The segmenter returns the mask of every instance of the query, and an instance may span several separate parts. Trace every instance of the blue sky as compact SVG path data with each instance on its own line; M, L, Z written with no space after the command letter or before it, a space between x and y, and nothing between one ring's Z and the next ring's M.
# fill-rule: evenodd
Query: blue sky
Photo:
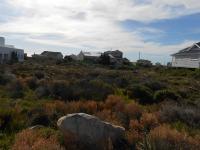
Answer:
M171 54L192 44L199 41L200 37L200 4L198 0L112 0L56 0L0 0L0 36L4 36L6 38L7 44L12 44L19 48L23 48L30 55L34 53L39 53L45 50L60 51L66 54L77 54L80 50L89 51L102 51L118 49L124 52L124 56L134 61L138 59L138 53L141 52L142 58L151 60L154 62L166 63L171 60L170 54Z

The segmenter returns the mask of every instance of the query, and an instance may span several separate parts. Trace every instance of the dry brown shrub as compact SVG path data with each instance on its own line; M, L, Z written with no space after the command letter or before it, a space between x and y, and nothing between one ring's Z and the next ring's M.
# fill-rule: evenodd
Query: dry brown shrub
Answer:
M131 119L138 119L139 120L141 116L143 111L141 107L136 103L134 102L132 102L128 104L125 106L125 112L129 117Z
M113 123L113 124L122 126L121 122L117 116L118 115L114 112L113 112L110 110L105 109L105 110L98 112L95 114L96 116L105 121Z
M15 142L12 148L12 150L48 150L63 150L63 149L59 143L56 137L56 136L53 135L49 137L48 138L43 136L40 132L37 132L37 130L34 130L26 129L16 135Z
M138 120L130 120L129 127L130 130L134 130L138 132L142 132L143 131L143 127L139 122Z
M92 114L96 112L97 110L97 102L93 101L74 101L72 102L68 102L67 105L67 113L80 113L80 112Z
M49 115L50 115L56 112L66 113L67 112L67 108L66 103L62 102L64 101L55 100L55 101L47 103L44 104L44 111Z
M93 101L89 101L85 102L82 106L83 106L83 110L84 108L86 112L90 114L93 114L97 112L97 102Z
M166 125L161 125L163 126L156 127L155 129L151 130L149 135L151 144L156 148L154 149L161 149L165 150L178 149L191 150L195 150L199 149L200 140L197 138L193 138L187 135L186 133L182 132L178 132L177 130L173 129Z
M140 141L142 141L143 137L143 135L138 132L134 130L130 130L126 132L126 138L130 146L131 145L135 145L136 147L136 144Z
M105 108L108 109L118 112L123 112L125 108L125 103L122 97L111 95L109 95L105 102Z
M157 117L153 114L151 113L143 113L142 118L141 116L140 122L143 127L145 131L149 132L150 130L158 126L159 125Z

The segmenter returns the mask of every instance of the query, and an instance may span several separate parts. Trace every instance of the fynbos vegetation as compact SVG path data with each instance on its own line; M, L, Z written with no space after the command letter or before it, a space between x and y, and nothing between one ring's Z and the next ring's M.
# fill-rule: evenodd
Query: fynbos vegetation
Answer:
M62 133L57 127L57 120L61 117L73 113L85 113L96 116L102 120L125 128L125 135L124 139L115 143L108 139L104 145L104 149L128 149L153 149L160 150L185 149L187 150L198 149L200 144L200 85L199 70L177 69L158 67L148 67L128 65L115 69L111 66L104 66L104 63L95 65L82 62L62 62L58 63L54 62L37 62L34 60L28 60L22 64L1 65L0 76L0 149L26 150L29 149L37 150L46 149L58 150L69 149L89 149L85 143L78 141L71 135L64 137ZM106 59L107 64L107 58L102 56L102 59Z

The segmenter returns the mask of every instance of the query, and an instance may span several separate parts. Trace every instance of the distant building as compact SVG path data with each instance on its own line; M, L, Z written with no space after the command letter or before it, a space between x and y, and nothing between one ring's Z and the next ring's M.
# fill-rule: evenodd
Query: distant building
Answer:
M200 68L200 42L194 44L190 47L184 48L186 49L181 50L177 53L171 55L172 57L172 67L176 67L191 68Z
M20 49L14 48L14 46L10 46L9 44L9 46L5 45L5 38L1 37L0 38L0 64L9 62L10 61L13 59L18 59L15 61L23 62L24 60L24 50Z
M149 67L153 66L152 62L148 60L143 59L139 59L136 63L137 66L145 67Z
M31 56L34 58L45 58L49 59L62 60L63 58L63 56L61 52L53 52L49 51L45 51L40 54L41 55L35 54Z
M99 52L85 52L81 51L78 55L70 55L66 58L70 58L71 60L78 61L88 61L96 63L100 63L110 65L114 65L119 66L123 64L128 64L131 62L128 59L124 58L123 57L123 53L121 51L117 50L113 51Z
M77 56L77 60L83 61L84 60L88 60L95 61L100 57L102 53L100 52L85 52L81 51Z
M107 51L103 53L107 55L108 55L112 58L116 58L121 59L123 58L123 53L121 51L117 50L113 51Z

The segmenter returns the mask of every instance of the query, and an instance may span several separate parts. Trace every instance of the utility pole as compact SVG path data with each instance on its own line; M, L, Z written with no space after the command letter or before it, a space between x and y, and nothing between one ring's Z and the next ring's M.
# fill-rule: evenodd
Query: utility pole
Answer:
M141 53L139 51L139 61L141 58Z

